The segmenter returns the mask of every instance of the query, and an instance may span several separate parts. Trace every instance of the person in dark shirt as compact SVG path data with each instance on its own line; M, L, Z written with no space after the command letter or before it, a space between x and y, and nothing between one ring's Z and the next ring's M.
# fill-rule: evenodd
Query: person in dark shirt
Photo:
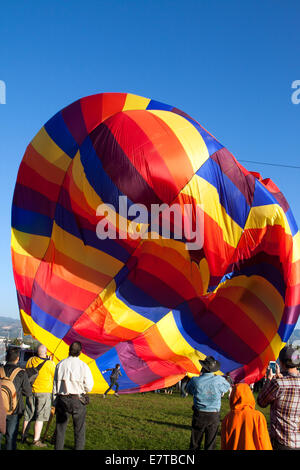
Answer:
M31 386L25 369L21 369L17 374L13 381L16 390L17 400L17 404L14 412L6 417L6 431L5 438L6 436L5 450L16 450L17 437L20 419L24 411L24 403L23 396L29 397L32 393ZM6 355L6 362L4 369L6 376L9 378L13 371L17 368L20 357L20 351L16 348L9 348ZM1 447L2 433L0 435L0 449Z
M114 385L115 387L115 396L118 397L119 397L118 392L119 387L118 380L119 376L122 376L122 374L120 370L120 364L115 364L117 365L113 368L106 369L106 370L102 372L104 373L108 371L112 371L111 375L110 376L110 385L109 387L103 395L103 398L105 398L107 394L112 388Z

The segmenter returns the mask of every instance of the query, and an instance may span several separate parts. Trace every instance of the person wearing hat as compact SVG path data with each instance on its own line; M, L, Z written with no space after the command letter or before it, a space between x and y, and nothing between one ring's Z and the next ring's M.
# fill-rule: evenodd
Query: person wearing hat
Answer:
M267 374L267 381L257 397L257 403L263 408L270 406L270 434L272 445L274 450L300 450L300 375L297 369L300 364L300 349L290 345L284 347L280 352L279 356L280 368L274 376L270 368Z
M227 379L220 375L213 374L220 369L220 363L213 356L208 356L203 360L198 361L202 367L200 375L191 379L187 386L186 391L193 396L193 408L192 429L190 443L190 450L200 450L201 443L204 435L205 436L204 447L205 450L214 450L220 421L221 397L230 390L231 385Z

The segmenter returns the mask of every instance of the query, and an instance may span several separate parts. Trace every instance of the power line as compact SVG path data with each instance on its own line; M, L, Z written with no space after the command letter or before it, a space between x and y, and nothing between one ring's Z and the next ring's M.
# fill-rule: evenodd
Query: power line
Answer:
M239 160L240 162L244 162L258 164L272 166L283 167L287 168L300 169L300 166L287 165L283 164L279 164L263 162L254 161L246 160Z

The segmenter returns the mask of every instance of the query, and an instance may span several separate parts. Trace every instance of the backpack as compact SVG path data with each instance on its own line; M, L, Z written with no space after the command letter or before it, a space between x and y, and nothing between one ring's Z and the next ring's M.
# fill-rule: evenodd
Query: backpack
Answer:
M8 378L5 373L4 367L0 367L0 388L4 406L7 415L11 415L15 411L17 404L17 395L15 386L13 382L14 379L18 373L18 372L22 370L21 368L17 368L13 370L13 371Z
M38 366L34 367L29 367L25 369L28 376L29 381L32 386L34 382L38 376L40 370L45 363L48 359L44 359Z

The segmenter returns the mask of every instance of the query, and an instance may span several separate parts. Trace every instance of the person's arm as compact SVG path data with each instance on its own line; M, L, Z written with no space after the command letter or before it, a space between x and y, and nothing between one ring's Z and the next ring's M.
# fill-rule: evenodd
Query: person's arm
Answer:
M92 389L94 385L94 381L93 376L90 369L86 363L85 371L86 369L84 380L84 388L86 393L91 392Z
M276 398L278 387L278 385L276 379L271 379L273 380L267 380L267 381L260 392L259 393L257 398L257 402L260 407L264 408L266 407L273 402Z
M52 399L53 403L55 402L57 393L58 391L58 369L59 368L55 367L53 383Z
M225 377L221 376L219 376L220 380L220 391L222 394L222 395L226 393L230 390L231 386L229 382Z

